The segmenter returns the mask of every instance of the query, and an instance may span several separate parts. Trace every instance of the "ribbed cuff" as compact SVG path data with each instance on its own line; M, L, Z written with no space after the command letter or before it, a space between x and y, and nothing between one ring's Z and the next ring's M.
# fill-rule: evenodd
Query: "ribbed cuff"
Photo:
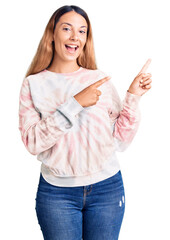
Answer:
M141 98L141 96L133 94L127 91L126 94L124 101L124 105L129 107L131 109L136 110L138 108L139 102Z
M81 106L72 95L66 102L60 105L57 109L58 110L64 114L69 120L71 118L69 117L73 118L81 111L85 108Z

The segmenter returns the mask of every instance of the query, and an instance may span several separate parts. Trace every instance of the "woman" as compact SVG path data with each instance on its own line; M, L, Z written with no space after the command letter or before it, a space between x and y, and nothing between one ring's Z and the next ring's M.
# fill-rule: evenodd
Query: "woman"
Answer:
M80 239L89 240L118 239L125 208L125 198L123 182L120 168L115 152L125 150L133 140L139 126L140 116L138 105L141 96L151 88L151 73L145 73L150 62L150 58L130 86L122 103L109 77L96 67L91 25L86 12L77 6L72 5L62 7L54 12L47 25L36 54L25 77L21 86L19 108L19 127L24 145L31 154L36 155L41 164L40 178L36 196L36 214L45 240L76 240Z

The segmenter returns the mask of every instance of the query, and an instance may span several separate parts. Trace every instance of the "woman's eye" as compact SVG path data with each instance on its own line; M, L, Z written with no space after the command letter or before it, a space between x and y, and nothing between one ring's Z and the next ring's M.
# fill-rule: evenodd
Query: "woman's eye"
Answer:
M70 30L70 29L66 27L62 29L65 30L67 31ZM87 33L84 31L80 31L80 33Z
M70 29L66 27L67 28L64 28L62 29L67 31L68 30L70 30Z

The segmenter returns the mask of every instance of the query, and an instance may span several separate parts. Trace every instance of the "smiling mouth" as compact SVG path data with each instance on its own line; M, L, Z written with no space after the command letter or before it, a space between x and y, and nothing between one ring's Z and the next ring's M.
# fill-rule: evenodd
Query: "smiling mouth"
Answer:
M65 45L65 46L69 53L75 53L79 47L80 46L75 46Z

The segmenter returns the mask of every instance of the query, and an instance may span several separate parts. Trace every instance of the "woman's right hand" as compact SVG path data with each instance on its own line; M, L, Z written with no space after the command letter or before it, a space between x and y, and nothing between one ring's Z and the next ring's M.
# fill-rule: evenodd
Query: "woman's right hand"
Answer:
M87 87L80 92L74 96L74 97L79 104L83 106L81 107L88 107L92 105L95 105L99 99L99 96L102 94L100 90L96 89L111 78L112 77L108 76L104 78L99 80L96 82Z

